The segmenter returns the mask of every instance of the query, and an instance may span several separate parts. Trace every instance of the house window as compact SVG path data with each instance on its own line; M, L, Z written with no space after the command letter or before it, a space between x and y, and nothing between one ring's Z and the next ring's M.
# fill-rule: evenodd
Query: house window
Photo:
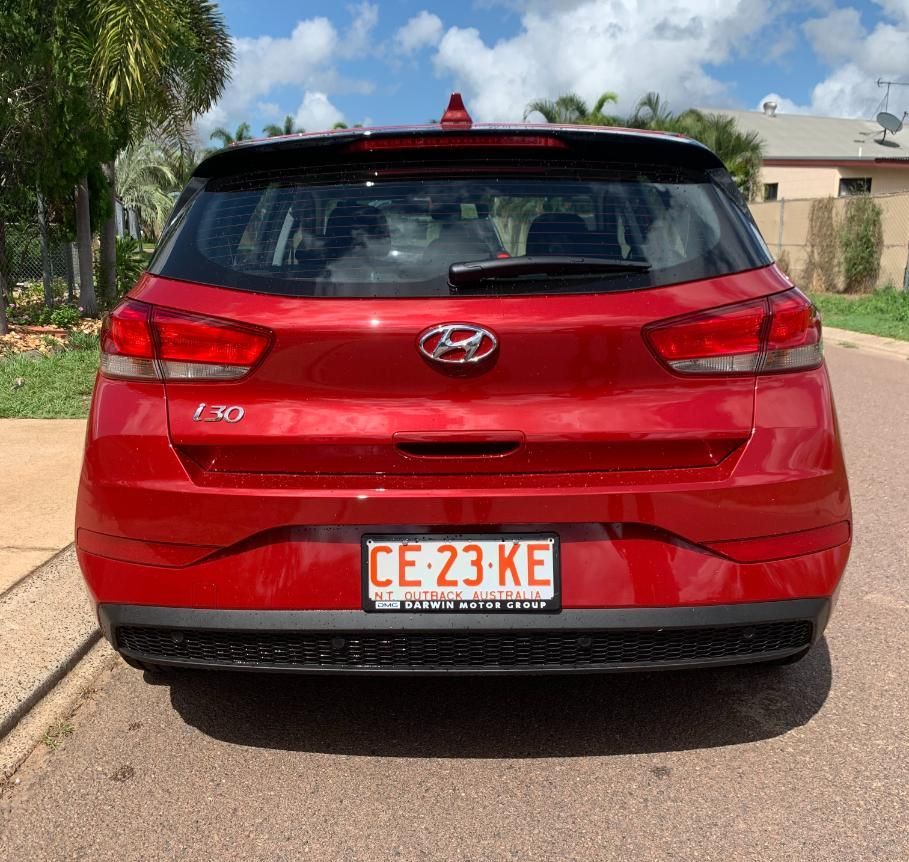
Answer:
M763 186L763 201L774 201L778 199L779 183L765 183Z
M869 176L864 178L842 178L839 182L839 196L842 197L864 194L870 194L872 181Z

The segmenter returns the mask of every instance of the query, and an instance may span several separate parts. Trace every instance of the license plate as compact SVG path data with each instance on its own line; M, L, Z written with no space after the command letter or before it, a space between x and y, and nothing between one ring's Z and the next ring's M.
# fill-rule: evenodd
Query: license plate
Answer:
M365 610L380 612L479 612L494 613L559 611L560 606L558 537L552 534L460 535L449 536L385 535L366 535L362 541L363 606Z

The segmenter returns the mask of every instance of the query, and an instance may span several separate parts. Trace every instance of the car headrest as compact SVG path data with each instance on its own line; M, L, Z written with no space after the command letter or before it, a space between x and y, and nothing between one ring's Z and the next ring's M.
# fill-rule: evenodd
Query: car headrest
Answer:
M381 237L389 237L389 230L387 218L381 210L371 205L364 205L356 208L352 214L350 230L362 232L370 236Z
M531 224L528 233L526 245L526 255L552 255L565 254L569 255L589 253L590 237L586 224L580 216L572 213L545 213L536 217Z
M437 203L432 206L431 211L431 216L433 220L444 222L456 222L462 219L461 204L454 202L446 202L444 203Z

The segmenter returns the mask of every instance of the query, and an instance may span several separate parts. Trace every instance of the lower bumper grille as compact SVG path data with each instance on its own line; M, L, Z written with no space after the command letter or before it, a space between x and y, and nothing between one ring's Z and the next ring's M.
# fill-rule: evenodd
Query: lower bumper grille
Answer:
M799 620L748 625L650 631L508 632L477 631L446 633L401 632L389 634L348 632L322 633L213 631L131 626L116 629L117 647L140 659L172 661L201 665L301 669L419 670L602 669L619 666L693 665L773 653L794 652L811 644L812 622Z

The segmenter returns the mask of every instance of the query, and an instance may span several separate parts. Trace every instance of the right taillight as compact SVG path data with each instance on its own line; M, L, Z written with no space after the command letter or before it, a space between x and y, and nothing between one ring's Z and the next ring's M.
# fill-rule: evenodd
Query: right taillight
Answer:
M766 341L766 348L761 371L766 372L798 370L818 367L822 361L821 319L816 308L797 288L784 293L774 295L768 298L771 314Z
M780 294L655 323L644 328L644 336L657 356L675 372L688 375L746 375L812 369L822 364L821 322L816 308L797 288Z
M119 304L104 321L101 337L101 372L107 376L122 379L207 380L236 380L247 374L265 354L271 342L271 332L264 329L215 318L157 307L131 299Z

